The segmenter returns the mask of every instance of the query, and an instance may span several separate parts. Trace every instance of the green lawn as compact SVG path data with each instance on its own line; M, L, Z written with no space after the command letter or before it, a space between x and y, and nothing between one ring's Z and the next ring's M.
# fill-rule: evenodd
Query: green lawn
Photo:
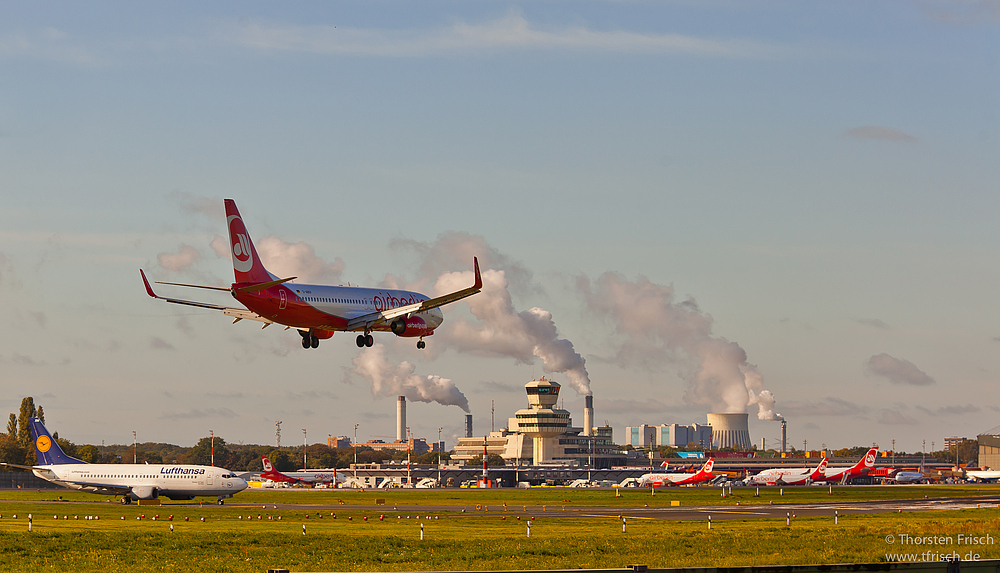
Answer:
M648 492L628 491L623 498L614 498L614 491L427 491L359 492L283 491L242 493L226 505L170 504L158 507L122 506L98 496L65 492L2 492L0 504L0 571L175 571L182 567L210 571L260 572L277 565L296 571L399 571L594 568L620 567L639 562L652 567L732 566L883 561L887 552L929 549L886 544L886 535L927 536L990 535L1000 541L1000 510L995 508L939 512L842 516L837 526L832 518L798 518L787 528L784 520L717 520L709 531L706 521L669 521L629 518L624 534L619 519L562 517L559 511L536 511L528 539L526 517L503 511L502 502L538 507L566 504L593 505L668 503L676 492L686 506L717 500L719 489L689 488L660 493L650 500ZM962 495L996 493L998 489L972 488L835 488L837 500L880 497L883 492L907 492L906 497L940 494ZM453 505L455 510L437 512L393 511L391 507L416 504ZM799 488L782 497L829 500L827 489ZM961 551L976 550L982 558L1000 558L996 544L978 547L954 547ZM374 503L376 495L387 499L387 507L378 511L351 509L351 505ZM309 505L335 503L340 499L348 504L335 509L336 517ZM303 503L302 507L286 511L259 507L268 503ZM475 503L495 505L489 512L471 510ZM26 513L33 513L33 533L27 533ZM424 525L425 540L420 540L420 524ZM238 502L261 505L237 507Z

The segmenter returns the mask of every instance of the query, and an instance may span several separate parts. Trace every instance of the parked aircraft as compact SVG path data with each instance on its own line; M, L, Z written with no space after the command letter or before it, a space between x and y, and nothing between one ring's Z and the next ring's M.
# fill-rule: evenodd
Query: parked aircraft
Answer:
M823 475L826 469L828 461L828 457L823 457L816 468L774 468L766 469L746 479L745 482L748 485L764 485L768 486L779 485L808 485L820 479Z
M854 466L847 467L827 468L823 476L817 479L817 481L834 481L845 482L852 478L865 475L873 469L878 451L878 447L872 447L865 455L862 459L857 462Z
M704 482L713 478L712 469L714 465L714 458L710 458L698 472L692 473L649 473L641 476L638 481L639 487L656 487L695 484Z
M922 467L921 470L915 472L901 471L895 471L882 480L886 482L903 483L922 483L929 478L923 472Z
M974 480L978 482L997 481L1000 477L1000 470L991 470L987 468L983 470L966 470L965 475L967 479Z
M128 504L135 500L145 500L156 499L161 496L174 500L190 500L197 496L217 496L219 504L247 487L247 482L225 469L209 466L185 465L119 464L91 464L66 455L38 418L31 418L30 423L38 465L28 466L5 463L1 464L31 470L38 477L70 489L105 495L122 495L122 504Z
M336 470L325 470L309 471L305 470L293 472L289 474L282 473L276 470L268 457L262 455L262 462L264 470L261 474L261 477L272 481L293 484L313 485L318 483L333 484L341 483L345 481L345 476L337 474Z
M390 332L400 337L418 337L417 348L425 348L424 336L431 336L444 320L439 307L479 293L482 287L478 259L474 257L474 283L471 287L433 298L411 291L357 287L303 284L291 282L297 277L279 278L266 270L257 252L234 201L226 198L225 202L235 280L229 287L223 287L164 282L158 284L227 291L247 308L239 308L157 296L141 268L140 272L148 295L167 302L216 310L234 318L234 323L244 319L262 322L264 328L274 323L297 329L301 335L303 348L317 348L321 339L328 339L339 331L359 332L356 341L358 347L370 347L375 343L371 333L377 331Z

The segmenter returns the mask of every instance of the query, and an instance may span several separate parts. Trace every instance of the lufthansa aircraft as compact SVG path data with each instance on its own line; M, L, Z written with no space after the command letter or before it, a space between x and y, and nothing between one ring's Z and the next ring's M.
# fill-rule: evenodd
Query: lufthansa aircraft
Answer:
M128 504L135 500L151 500L162 496L174 500L190 500L197 496L217 496L220 506L224 500L247 488L247 482L225 469L209 466L187 465L117 464L91 464L66 455L38 418L31 418L30 423L38 465L31 466L3 463L3 465L32 470L36 476L70 489L105 495L122 495L121 503Z
M280 279L267 271L259 257L234 201L226 198L225 202L235 280L228 288L222 287L160 282L169 285L227 291L247 308L237 308L158 296L153 291L144 273L140 270L147 293L152 297L173 303L217 310L234 318L234 323L246 319L262 322L264 327L277 323L300 331L303 348L317 348L321 339L328 339L337 331L359 332L356 341L358 347L371 347L374 343L372 331L387 331L401 337L418 337L417 348L425 348L424 336L431 336L444 320L439 307L481 292L482 284L477 258L474 258L474 283L471 287L438 297L431 298L419 293L404 290L305 284L293 283L294 277Z

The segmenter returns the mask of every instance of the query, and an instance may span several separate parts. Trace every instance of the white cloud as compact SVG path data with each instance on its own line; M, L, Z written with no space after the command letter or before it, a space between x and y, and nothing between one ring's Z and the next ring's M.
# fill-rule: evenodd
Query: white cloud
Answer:
M290 243L270 234L256 243L257 250L268 271L282 278L297 277L297 282L309 283L313 282L339 284L346 265L339 257L332 262L328 262L316 255L315 249L306 242ZM216 240L213 240L213 249L215 249ZM229 248L227 243L226 248L227 254Z
M180 272L188 270L200 257L200 253L193 247L189 245L182 245L177 253L161 253L157 255L157 262L160 267L168 271L175 272Z
M659 54L679 54L716 57L741 58L766 56L774 52L774 48L761 43L741 40L716 40L678 34L646 34L620 30L596 30L581 26L571 26L555 29L542 29L528 22L521 14L511 13L506 16L484 23L456 23L449 27L421 30L364 29L323 25L303 26L254 23L231 28L223 32L223 39L241 45L264 50L304 52L333 55L365 55L399 57L411 57L519 50L559 50Z

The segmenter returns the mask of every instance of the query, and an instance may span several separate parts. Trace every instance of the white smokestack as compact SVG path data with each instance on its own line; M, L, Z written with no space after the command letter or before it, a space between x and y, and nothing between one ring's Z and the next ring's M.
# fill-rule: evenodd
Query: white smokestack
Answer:
M594 413L593 402L593 396L590 395L585 396L584 421L583 435L588 437L593 435L593 417Z
M396 441L404 441L407 439L406 432L406 401L405 396L399 396L397 402L397 418Z

